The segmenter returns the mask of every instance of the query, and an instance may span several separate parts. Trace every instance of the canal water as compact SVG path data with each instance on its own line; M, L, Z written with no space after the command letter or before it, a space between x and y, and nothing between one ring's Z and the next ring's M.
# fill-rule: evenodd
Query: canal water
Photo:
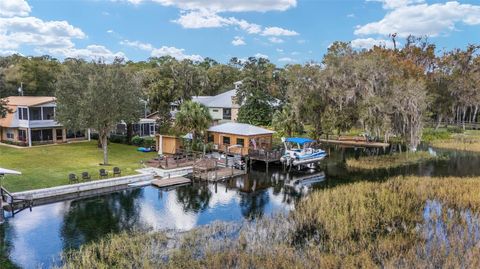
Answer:
M27 210L20 212L0 226L0 268L46 268L60 263L60 253L65 250L77 248L83 244L97 240L111 233L118 233L124 231L144 231L166 229L187 230L216 221L253 221L260 217L293 210L302 196L315 189L330 188L359 180L379 181L397 175L446 176L480 176L480 154L437 150L430 153L446 157L437 160L395 169L374 171L347 171L343 160L348 157L362 155L361 151L349 150L345 152L332 150L329 157L317 168L286 172L280 167L272 167L267 171L262 165L254 166L254 170L247 175L216 184L197 183L166 190L162 190L152 187L135 188L89 198L65 201L34 207L32 212ZM308 184L295 184L297 179L307 179Z

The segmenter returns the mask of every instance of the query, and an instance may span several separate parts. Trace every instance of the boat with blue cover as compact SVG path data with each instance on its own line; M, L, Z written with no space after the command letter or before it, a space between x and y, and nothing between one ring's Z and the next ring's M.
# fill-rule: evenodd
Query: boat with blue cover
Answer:
M324 159L328 154L323 150L310 147L316 141L308 138L294 137L289 138L282 138L285 148L285 152L280 161L285 164L289 166L293 166L304 165L312 163L316 163Z

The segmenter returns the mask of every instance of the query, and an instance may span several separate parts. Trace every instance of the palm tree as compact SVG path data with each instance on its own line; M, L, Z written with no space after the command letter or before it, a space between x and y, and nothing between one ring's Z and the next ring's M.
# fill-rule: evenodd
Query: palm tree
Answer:
M176 129L180 132L187 133L192 133L193 145L195 145L196 139L199 135L203 135L206 129L210 126L212 119L210 115L207 107L202 104L191 101L186 101L181 105L180 110L176 113L175 118L175 125Z
M303 125L299 121L294 110L292 109L290 105L285 105L282 110L278 110L273 114L272 124L275 130L279 132L282 135L292 136L293 133L297 133L303 131Z

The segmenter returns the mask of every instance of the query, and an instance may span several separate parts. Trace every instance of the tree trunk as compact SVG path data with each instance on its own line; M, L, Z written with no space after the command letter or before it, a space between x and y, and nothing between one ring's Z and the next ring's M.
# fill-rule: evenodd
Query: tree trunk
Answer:
M102 146L103 152L103 163L104 165L108 165L108 138L106 134L102 132L101 139Z
M127 144L131 145L131 143L133 135L133 125L132 123L128 123L126 127L127 127L126 139Z

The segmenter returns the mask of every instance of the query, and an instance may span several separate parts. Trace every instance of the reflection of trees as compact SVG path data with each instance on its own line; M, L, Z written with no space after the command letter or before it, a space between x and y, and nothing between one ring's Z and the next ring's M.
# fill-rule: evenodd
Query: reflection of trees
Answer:
M142 189L133 189L93 198L71 202L69 209L64 216L63 226L61 232L63 239L64 249L75 248L84 243L96 240L104 236L109 233L116 233L123 230L131 229L138 220L140 211L139 205L135 203L138 197L142 195Z
M190 211L196 213L203 211L208 207L210 199L212 195L211 191L209 189L207 184L193 184L176 189L177 195L177 200L183 207L184 211Z
M5 224L0 225L0 268L5 269L16 268L20 268L11 261L9 257L13 246L10 236L6 235L10 233L13 232L8 230L13 228L8 224L8 222L3 223Z
M269 203L269 198L268 191L264 190L259 191L251 193L244 193L240 192L240 206L242 215L247 219L251 220L252 219L258 218L263 216L265 205Z

